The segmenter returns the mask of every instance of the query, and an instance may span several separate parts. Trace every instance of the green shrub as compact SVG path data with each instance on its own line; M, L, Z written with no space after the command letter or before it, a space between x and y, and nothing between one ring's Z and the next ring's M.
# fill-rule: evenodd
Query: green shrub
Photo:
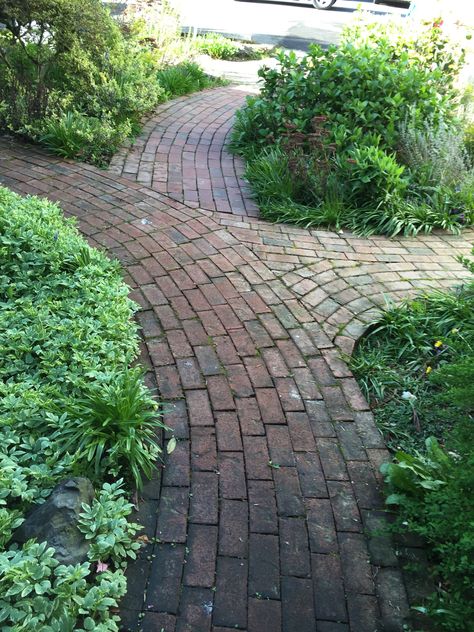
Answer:
M0 128L7 129L43 143L50 149L63 156L78 158L103 166L124 140L139 132L142 118L170 94L182 94L208 87L211 83L196 65L187 64L174 74L175 87L169 73L163 72L164 86L160 85L160 68L167 60L174 41L179 39L175 16L170 29L167 25L168 18L175 15L166 5L160 6L159 16L154 15L153 30L142 22L122 24L121 30L100 0L43 0L39 2L10 0L0 6L0 19L7 27L0 31ZM192 51L189 45L182 52L191 57Z
M215 59L220 59L231 60L238 56L240 48L238 44L218 33L209 33L196 39L195 44L197 51L206 54Z
M160 424L149 397L136 372L127 368L137 353L136 325L130 320L135 307L127 297L128 289L122 282L118 265L88 246L69 221L65 223L57 206L34 198L25 201L4 189L0 189L0 261L1 265L0 292L5 302L0 315L0 341L3 351L0 362L1 392L0 415L18 431L23 420L33 432L45 437L55 425L60 426L64 414L76 413L76 430L80 425L83 441L89 443L87 450L78 450L77 459L87 470L92 442L97 442L96 449L108 467L121 469L129 463L136 481L140 482L138 467L141 463L149 472L149 464L143 451L152 459L156 456L156 447L148 429L153 419L156 426ZM126 452L130 445L136 445L136 451ZM111 445L112 436L118 445Z
M0 372L0 626L4 631L30 630L119 632L119 617L113 612L126 589L124 570L126 557L135 557L139 545L136 536L140 526L127 521L133 506L126 501L121 481L105 484L102 479L120 474L140 486L143 473L148 476L158 452L156 433L162 425L156 405L144 385L139 368L129 369L138 352L138 338L132 317L136 307L130 300L118 264L88 245L56 205L34 197L22 198L0 187ZM10 542L13 534L32 505L44 502L58 481L72 475L91 475L100 490L90 506L84 505L79 526L91 543L88 561L74 566L61 566L46 543L30 541L22 546Z
M394 155L389 155L377 146L363 145L356 147L337 160L337 167L338 174L347 187L349 200L352 207L363 208L369 206L378 208L383 204L389 204L393 198L400 198L406 191L408 184L407 179L403 177L405 168L397 163Z
M473 221L474 191L459 124L454 120L455 95L453 83L464 57L449 46L438 25L431 25L415 37L403 35L389 26L358 28L346 32L339 47L331 47L326 51L315 45L304 59L300 59L293 53L278 55L279 67L261 69L262 88L259 96L248 97L246 106L237 113L230 146L233 151L244 156L248 161L247 177L253 186L264 216L279 221L291 221L308 225L321 223L350 229L363 234L379 233L412 235L441 228L456 232ZM281 187L275 184L273 200L270 192L271 186L281 178L282 167L267 159L278 146L287 154L286 163L292 167L300 154L288 149L288 135L306 137L308 147L316 135L323 146L335 150L335 155L326 154L324 179L320 178L321 157L317 152L303 151L307 168L292 170L284 181L304 181L305 194L299 195L302 187L293 182L294 195L281 198ZM338 204L328 204L324 182L329 174ZM323 130L314 128L314 120L324 120ZM411 122L400 130L400 119ZM262 176L268 184L262 187Z
M181 96L219 84L219 81L213 80L194 62L187 62L174 66L169 66L158 71L157 78L160 84L166 92L169 98Z
M43 124L43 130L40 140L47 148L60 155L69 158L77 158L97 164L105 163L115 152L124 138L131 134L131 126L129 121L115 125L109 121L87 116L77 112L67 112L58 119L46 119Z
M437 582L438 589L425 604L416 605L416 609L434 621L440 629L456 632L469 632L474 615L474 535L474 511L471 495L474 484L474 443L472 439L472 419L460 423L449 444L452 451L448 453L442 450L434 439L428 440L426 454L396 454L397 462L386 466L384 470L386 481L392 494L388 495L387 502L399 506L398 519L394 529L403 533L408 532L421 536L428 545L434 578ZM471 368L470 374L471 384L474 377L474 372Z
M149 478L152 473L160 452L157 442L157 414L156 405L143 383L141 369L121 370L113 373L108 373L93 387L89 389L85 397L74 401L68 412L68 418L61 417L55 425L58 445L64 444L63 448L68 452L75 451L75 458L81 462L82 467L89 463L96 477L108 472L116 475L124 465L130 470L138 487L142 487L142 472Z

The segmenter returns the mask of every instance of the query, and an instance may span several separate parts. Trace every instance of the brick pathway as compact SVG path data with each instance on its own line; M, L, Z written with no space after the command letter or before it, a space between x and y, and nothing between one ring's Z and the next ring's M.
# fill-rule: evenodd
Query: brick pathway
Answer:
M109 171L147 186L191 207L254 217L258 216L258 209L251 197L249 188L242 178L244 167L242 160L229 153L225 147L233 122L235 110L243 104L248 88L233 86L220 89L209 90L168 102L160 106L153 117L144 125L142 132L131 147L123 147L112 160Z
M422 236L417 239L360 238L323 231L311 231L191 208L139 183L84 165L65 162L34 149L0 140L0 181L17 192L44 195L59 202L68 214L77 216L80 228L94 245L103 246L122 261L135 298L143 308L138 316L144 335L143 357L151 384L158 384L168 425L180 442L144 491L139 516L151 541L130 569L129 592L123 604L124 629L157 632L355 632L400 631L408 609L405 588L390 541L377 530L384 521L378 467L389 456L368 407L338 350L349 351L387 295L397 299L430 287L450 287L465 275L455 256L468 251L474 236Z

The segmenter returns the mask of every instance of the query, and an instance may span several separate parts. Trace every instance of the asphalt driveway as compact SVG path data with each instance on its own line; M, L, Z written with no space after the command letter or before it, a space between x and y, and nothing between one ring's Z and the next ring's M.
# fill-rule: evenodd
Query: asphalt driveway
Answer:
M351 0L338 0L331 10L317 11L309 4L294 4L279 1L265 2L234 0L199 0L176 0L176 4L180 7L184 28L202 31L214 31L262 43L300 50L307 50L309 43L315 42L325 45L337 42L343 27L354 18L358 5L374 13L374 17L382 20L391 14L404 14L406 9L373 4L372 0L355 1Z

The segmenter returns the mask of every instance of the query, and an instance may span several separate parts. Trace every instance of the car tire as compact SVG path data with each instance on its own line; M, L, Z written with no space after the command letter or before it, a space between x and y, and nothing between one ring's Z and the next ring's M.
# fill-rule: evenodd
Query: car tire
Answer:
M312 0L312 2L313 6L317 9L324 10L330 9L334 4L336 0Z

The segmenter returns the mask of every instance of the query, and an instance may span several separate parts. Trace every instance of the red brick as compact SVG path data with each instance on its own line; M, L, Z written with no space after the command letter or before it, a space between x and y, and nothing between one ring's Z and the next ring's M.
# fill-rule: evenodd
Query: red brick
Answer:
M221 336L225 334L226 330L219 319L216 316L215 311L203 311L199 313L199 318L201 322L204 327L207 334L212 337L217 336Z
M286 632L314 632L315 628L315 620L313 600L313 590L311 580L302 578L290 577L282 577L282 610L283 630Z
M179 375L176 366L168 366L156 367L156 378L160 395L164 399L168 399L181 398L183 395Z
M274 534L278 533L278 526L276 502L273 481L265 481L249 480L248 485L250 520L250 531L256 533L265 533Z
M314 554L312 557L312 573L315 601L315 609L317 619L339 622L347 621L346 601L341 566L339 558L335 555L328 555Z
M275 384L281 404L284 410L289 412L304 411L305 407L300 394L296 385L292 378L275 378Z
M219 451L241 451L243 448L240 433L240 428L237 416L234 412L221 412L216 414L216 430L218 447Z
M375 477L372 469L369 463L359 462L348 462L348 470L352 485L354 491L358 506L365 509L372 509L379 508L384 506L384 500Z
M268 388L269 389L256 389L256 395L262 418L264 424L280 424L285 423L285 418L276 390Z
M202 389L206 386L204 380L197 362L194 358L185 358L177 361L177 366L183 388L186 389Z
M362 442L357 432L356 425L352 422L336 422L334 425L341 449L343 455L346 461L352 460L367 461L367 455L363 447Z
M194 349L196 355L202 372L206 376L217 375L222 372L222 368L220 364L219 360L214 349L210 346L196 346Z
M221 503L219 531L219 555L243 558L247 557L248 553L248 507L247 502L238 500L229 500L223 499Z
M237 409L242 435L247 435L251 436L258 435L264 435L265 433L264 427L262 421L259 407L255 398L254 397L242 399L237 398L236 401Z
M167 331L168 330L177 329L181 328L181 324L174 313L170 306L165 305L154 307L154 311L163 329Z
M290 375L290 371L285 362L283 356L277 348L273 347L262 351L262 355L269 374L274 378L279 377L286 377Z
M192 428L191 433L191 465L193 470L206 471L215 471L217 468L217 460L216 439L214 429L209 427L201 427L197 426Z
M169 331L167 335L167 340L170 347L172 353L175 358L183 358L188 357L193 355L192 349L188 342L186 337L183 331L179 330L175 330L173 331Z
M190 424L192 426L208 426L213 425L214 421L210 405L208 394L206 390L193 390L186 392L186 400L188 409Z
M311 428L307 414L296 412L294 413L287 413L287 422L293 448L294 451L316 451L316 446Z
M173 434L179 439L185 439L189 437L188 418L185 402L181 400L182 401L169 402L165 402L162 407L163 413L163 421L165 425L171 429L171 434Z
M235 329L228 331L236 348L238 352L241 357L250 356L256 356L256 350L255 345L249 335L244 329L240 328L235 328Z
M277 345L284 358L287 365L291 368L301 367L305 367L306 363L303 357L300 352L296 346L292 341L288 340L277 340Z
M345 586L347 593L355 593L369 595L375 592L374 582L369 561L369 557L364 536L356 533L344 533L338 532L338 539Z
M302 493L299 484L296 468L286 467L282 467L273 470L278 511L280 516L300 516L304 514L304 508L302 498Z
M251 320L245 323L245 327L253 340L255 345L257 349L261 349L265 347L273 347L273 342L263 326L259 322L255 320Z
M306 525L304 518L283 517L279 519L279 542L280 548L281 570L282 575L298 577L310 577L310 557L308 543L308 535Z
M270 465L269 466L270 456L267 447L267 441L265 437L261 436L247 436L243 435L243 440L245 455L245 466L247 479L271 480L272 476Z
M207 385L212 407L214 411L227 410L231 410L235 409L235 405L231 390L230 389L227 377L223 375L219 375L215 376L207 377Z
M192 476L191 495L190 502L189 519L191 523L210 524L217 524L218 520L218 474L214 472L200 471L195 471Z
M208 344L208 335L199 321L195 320L186 320L181 322L186 333L187 338L191 345L204 345Z
M220 478L220 497L230 499L244 499L247 497L246 482L243 457L242 452L226 452L219 454L218 459Z
M243 364L236 364L227 367L227 372L230 388L236 397L249 397L253 395L254 391L251 384L244 366Z
M258 357L247 357L244 361L248 375L254 387L258 388L273 387L273 382L262 359Z
M249 580L248 589L249 595L257 596L268 599L278 599L280 596L280 575L279 548L278 537L273 535L255 534L250 534L249 545Z
M217 354L221 362L228 367L229 365L238 364L240 361L237 351L229 335L219 336L214 338L214 343L216 347Z
M157 544L154 549L154 556L152 562L146 597L145 609L151 611L160 612L177 613L179 604L179 598L185 554L184 545L166 544Z
M166 305L168 301L161 291L154 285L145 286L141 285L141 290L144 294L149 302L153 306Z
M227 557L218 557L217 566L217 576L215 596L214 616L213 620L216 625L224 626L234 628L246 628L247 624L247 562L242 559Z
M281 630L281 605L279 601L271 600L249 599L248 606L248 632L276 632Z
M213 592L207 588L185 586L182 591L180 606L179 618L177 619L176 632L210 632L211 624L211 617L213 598ZM207 607L202 606L207 603Z
M307 511L307 521L310 545L311 552L328 554L338 552L338 547L334 519L330 501L326 499L306 499L305 503Z
M328 495L326 486L326 482L318 455L314 452L309 452L305 453L296 453L296 465L302 493L305 498L313 497L320 498L326 498Z
M194 318L196 315L193 309L184 296L175 296L170 299L171 306L180 320L185 320L189 318Z
M143 628L143 632L155 632L158 630L161 632L175 632L176 618L172 615L164 613L159 613L147 612L142 620ZM121 618L122 623L124 623L122 616Z
M189 441L180 440L176 445L176 447L171 454L166 454L164 459L163 480L163 484L167 486L189 486L190 480L190 464Z
M211 587L214 585L214 581L217 547L217 527L213 526L196 524L189 524L187 545L189 552L186 557L186 564L184 572L184 584L190 586Z
M269 451L272 462L281 466L295 466L295 459L287 426L268 426L266 430Z
M174 364L174 359L172 355L169 347L166 341L159 339L149 339L147 343L148 352L150 356L153 366L157 367L169 365Z
M322 394L332 420L354 420L354 414L348 406L342 390L338 386L334 387L326 387L324 385L321 389Z
M336 440L329 438L318 438L316 442L325 476L327 480L348 480L348 476L345 463Z
M189 489L182 487L164 487L160 501L160 508L158 517L157 536L162 542L171 542L184 543L186 540L186 533L189 497Z

